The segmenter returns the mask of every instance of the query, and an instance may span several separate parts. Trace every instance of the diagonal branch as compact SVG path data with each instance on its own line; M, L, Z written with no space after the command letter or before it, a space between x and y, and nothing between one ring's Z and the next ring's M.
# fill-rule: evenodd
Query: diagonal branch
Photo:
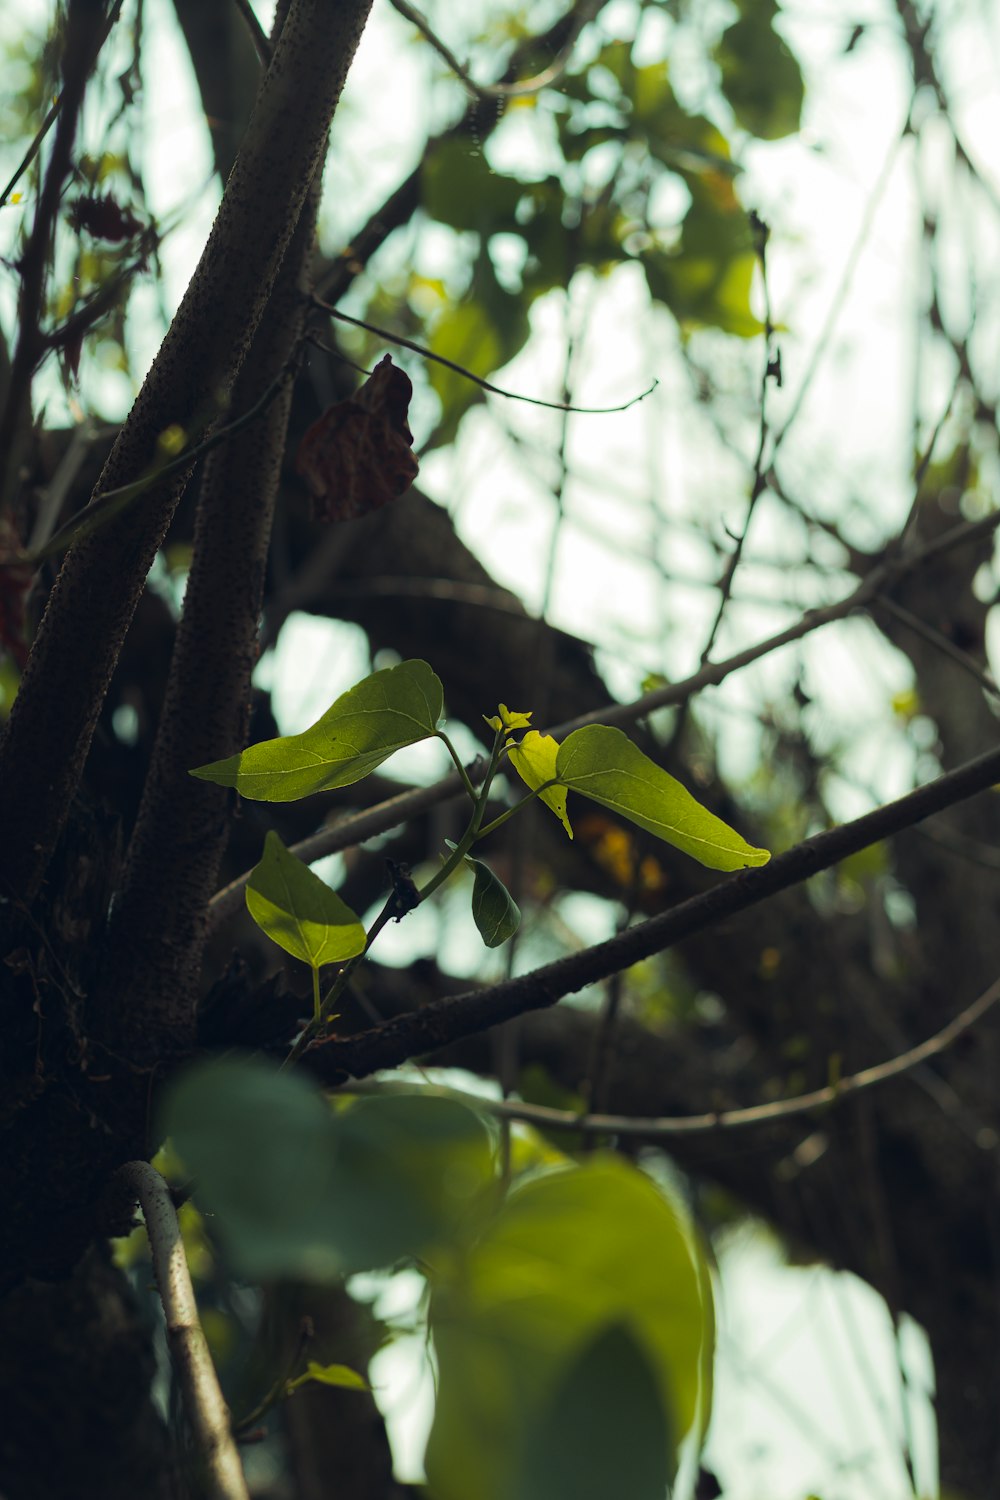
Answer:
M848 857L1000 782L1000 749L994 749L899 799L857 819L810 838L758 869L745 871L608 940L519 977L463 995L434 1002L415 1013L407 1013L378 1028L349 1038L337 1037L315 1045L304 1054L304 1064L331 1085L392 1067L533 1010L545 1008L591 983L599 981L806 880Z
M713 1133L768 1124L837 1105L841 1100L907 1074L923 1066L930 1059L944 1054L1000 1001L1000 979L935 1034L894 1057L806 1093L751 1106L688 1115L643 1117L634 1115L567 1110L510 1099L493 1099L431 1084L431 1090L462 1100L501 1119L523 1121L544 1129L654 1140ZM386 1083L346 1085L342 1092L364 1094L413 1091L414 1083L390 1081Z
M195 1022L195 995L206 926L205 916L231 826L235 800L221 788L190 778L189 767L236 752L245 740L249 719L251 673L256 663L268 550L292 396L291 382L285 380L280 394L251 425L213 452L204 471L196 516L193 557L152 759L107 936L102 979L103 1030L115 1049L135 1059L139 1051L155 1058L190 1042ZM319 190L317 179L281 267L272 296L233 394L236 405L256 407L280 379L303 332L308 303L305 284L312 249ZM150 930L159 933L155 946L145 940Z

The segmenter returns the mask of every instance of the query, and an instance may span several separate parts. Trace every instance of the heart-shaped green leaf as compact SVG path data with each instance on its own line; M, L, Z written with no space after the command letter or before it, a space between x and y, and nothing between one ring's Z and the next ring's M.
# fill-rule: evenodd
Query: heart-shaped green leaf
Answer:
M342 962L364 951L366 940L366 931L354 912L311 869L288 850L274 831L268 831L262 858L251 874L246 890L246 904L253 919L271 940L293 956L317 970L324 965Z
M683 785L643 753L623 732L610 726L590 725L571 733L559 748L555 771L565 786L608 808L678 848L709 868L729 871L768 863L769 851L749 845L740 835L699 803Z
M320 719L303 733L262 742L232 757L196 768L190 775L235 789L248 799L277 802L298 800L314 793L353 784L368 775L397 750L435 735L443 709L443 690L439 679L425 661L413 660L376 672L340 696Z
M472 912L478 930L486 946L491 948L499 946L513 936L520 924L520 910L502 882L484 862L466 855L466 863L474 870L474 883L472 899Z

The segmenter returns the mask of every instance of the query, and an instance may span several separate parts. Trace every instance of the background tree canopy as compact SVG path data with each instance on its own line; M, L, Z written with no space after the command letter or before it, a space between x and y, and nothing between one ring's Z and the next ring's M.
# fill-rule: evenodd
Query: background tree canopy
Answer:
M621 0L415 9L405 0L139 0L23 1L3 14L0 182L0 1121L0 1494L6 1500L187 1495L459 1500L805 1494L712 1429L716 1258L747 1225L764 1224L788 1261L854 1272L884 1299L899 1370L879 1378L855 1348L864 1422L887 1429L877 1472L817 1471L823 1495L992 1496L997 1487L998 835L997 689L990 664L998 480L996 22L986 9L880 0L827 11L760 0ZM394 1469L367 1366L379 1349L429 1327L437 1373L423 1483ZM169 1253L173 1209L150 1160L173 1187L201 1322L233 1421L217 1401L194 1313L159 1260L167 1339L134 1209L140 1195L154 1252ZM911 1387L915 1323L933 1355L940 1486ZM824 1399L801 1390L802 1426Z

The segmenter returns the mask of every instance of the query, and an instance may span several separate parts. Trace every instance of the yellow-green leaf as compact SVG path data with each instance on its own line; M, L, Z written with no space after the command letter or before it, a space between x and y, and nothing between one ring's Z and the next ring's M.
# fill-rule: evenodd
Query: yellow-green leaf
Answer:
M769 851L754 847L698 802L683 785L643 753L623 732L610 726L590 725L571 733L558 750L555 769L563 785L608 808L678 848L709 868L729 871L768 863Z
M317 792L350 785L364 778L397 750L433 736L443 709L443 690L439 679L425 661L411 660L373 674L340 696L320 719L301 734L261 742L232 757L196 768L190 775L236 789L244 798L276 802L297 800Z
M529 731L516 746L512 745L508 751L509 760L517 773L527 786L533 790L556 777L556 762L560 747L555 739L535 731ZM540 800L553 811L562 823L569 837L573 839L573 832L566 810L566 790L560 786L553 786L540 793Z
M317 970L324 965L342 962L363 952L366 940L365 929L355 914L333 890L287 849L273 830L266 835L264 854L252 873L246 889L246 904L253 919L269 938L293 956Z

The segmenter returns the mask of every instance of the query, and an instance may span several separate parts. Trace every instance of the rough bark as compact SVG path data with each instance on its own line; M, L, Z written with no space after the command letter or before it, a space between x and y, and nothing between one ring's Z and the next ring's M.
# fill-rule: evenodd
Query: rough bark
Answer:
M137 480L155 462L160 435L176 425L189 437L200 435L230 409L232 382L240 369L298 218L370 6L370 0L352 0L333 9L319 0L294 0L263 80L249 128L202 258L160 351L114 447L98 487L100 493ZM116 518L72 546L47 605L0 749L0 818L6 833L0 856L0 889L29 900L38 889L80 778L107 685L146 576L186 480L173 476L153 482L147 492Z

